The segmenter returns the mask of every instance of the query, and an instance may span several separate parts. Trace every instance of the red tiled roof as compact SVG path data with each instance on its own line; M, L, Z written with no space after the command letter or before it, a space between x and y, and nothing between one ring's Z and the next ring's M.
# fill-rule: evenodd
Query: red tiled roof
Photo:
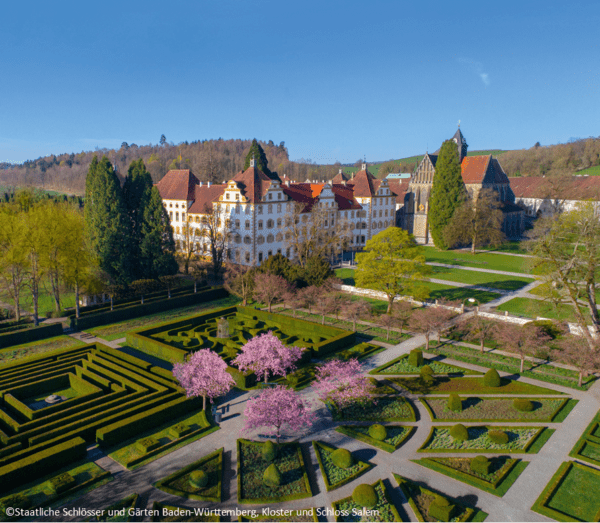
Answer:
M353 178L349 183L354 186L354 197L372 197L376 193L382 181L376 179L366 170L361 170L355 174Z
M190 170L171 170L156 184L162 199L171 200L184 200L189 201L194 200L194 195L195 187L200 181L192 174Z
M404 204L404 199L409 187L410 179L394 180L388 180L389 190L396 196L396 204Z
M283 184L282 188L283 192L293 200L296 202L305 204L303 212L308 212L316 201L324 186L324 184L298 183L287 186Z
M532 177L513 177L509 178L511 188L516 198L526 198L572 200L600 200L600 177L594 176L548 177L530 176Z
M256 167L250 167L245 171L241 171L232 179L240 184L243 195L248 199L250 203L256 203L260 202L270 186L271 186L272 180L264 173Z
M347 181L346 182L349 180L347 176L342 172L338 173L331 181L332 184L342 184L343 181Z
M494 182L497 184L508 184L509 182L508 178L497 159L492 157L492 166L494 170L494 176L495 174Z
M461 172L463 180L465 184L472 184L483 183L487 173L492 156L468 156L464 158L461 164Z
M217 184L213 185L209 185L195 186L195 200L187 213L194 214L206 214L207 208L210 209L211 203L215 201L224 193L226 186L225 184Z
M349 210L362 209L362 206L358 203L354 197L353 191L352 187L348 187L347 185L339 184L332 184L332 191L339 210Z

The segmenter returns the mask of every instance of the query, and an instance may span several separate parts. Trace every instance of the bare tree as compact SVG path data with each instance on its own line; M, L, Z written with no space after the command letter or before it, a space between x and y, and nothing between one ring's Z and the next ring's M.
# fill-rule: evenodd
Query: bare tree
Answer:
M253 293L254 299L268 305L268 311L272 313L272 304L282 300L289 288L288 282L280 276L266 273L259 273L254 276L254 283L255 287Z
M230 222L227 217L224 206L220 202L215 204L206 204L201 220L202 224L201 234L208 244L211 259L212 271L215 278L219 276L223 265L229 240L229 236L233 233Z
M413 312L413 306L410 302L401 300L395 303L392 309L392 313L396 318L398 327L400 328L400 335L402 335L404 329L409 323L411 316Z
M535 354L537 350L543 348L551 338L541 329L532 325L526 325L524 326L506 323L496 325L496 338L498 342L505 350L518 354L520 358L520 373L524 372L524 361L526 356Z
M321 297L315 304L316 309L322 317L322 324L324 324L326 314L334 314L338 308L338 304L336 301L335 294L327 294Z
M440 336L439 332L448 321L450 317L448 313L452 313L446 309L431 307L427 307L416 310L412 315L409 321L410 329L425 335L426 341L425 351L429 349L430 336L434 331L438 330L438 343L440 340Z
M350 301L345 305L344 313L347 318L353 322L353 331L356 331L356 324L357 320L363 319L369 317L371 310L371 305L367 302L361 299L357 299L359 300Z
M480 349L482 354L484 351L485 340L496 331L496 324L493 322L485 319L478 315L476 315L469 318L464 319L458 323L457 327L462 332L464 332L463 339L470 341L476 341L480 343Z
M575 336L568 336L559 342L559 348L553 350L552 353L555 358L562 363L573 366L579 371L578 382L578 387L582 386L583 377L592 372L600 370L600 354L597 350L590 350L587 340L583 337Z

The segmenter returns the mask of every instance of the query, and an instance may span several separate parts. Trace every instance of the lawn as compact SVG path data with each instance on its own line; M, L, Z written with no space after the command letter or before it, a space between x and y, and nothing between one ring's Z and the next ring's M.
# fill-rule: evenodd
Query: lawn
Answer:
M600 165L596 165L583 170L577 172L576 175L581 175L600 176Z
M55 337L11 347L0 350L0 365L5 364L12 363L16 360L21 360L26 357L31 356L39 356L45 353L62 349L80 347L86 346L84 342L68 336L63 335Z
M511 276L506 276L490 273L460 269L451 269L443 267L432 266L433 273L430 276L430 278L473 285L477 285L502 290L511 291L518 290L536 280L530 278Z
M432 246L424 246L426 262L434 262L462 266L468 266L480 268L520 273L526 275L531 273L529 268L530 260L529 258L492 253L476 253L474 255L467 251L459 250L440 251L436 248Z
M365 404L352 404L344 408L338 409L330 403L326 404L332 412L333 420L357 421L393 422L398 421L415 421L415 413L412 406L405 398L397 396L393 397L377 397L375 401L369 402Z
M523 243L520 241L516 241L512 240L504 243L496 247L480 247L478 250L499 252L504 253L512 253L517 254L530 255L530 253L527 249L523 247Z
M165 322L190 318L202 313L209 312L209 310L236 305L241 302L238 297L230 296L202 304L176 309L115 323L86 330L89 333L108 341L112 341L124 337L128 332L145 327L151 328L155 325Z
M528 317L533 319L540 317L564 321L577 322L572 305L560 304L556 307L550 302L528 298L516 297L502 304L495 309L499 311L507 311L511 314ZM587 313L587 309L583 307L584 313Z

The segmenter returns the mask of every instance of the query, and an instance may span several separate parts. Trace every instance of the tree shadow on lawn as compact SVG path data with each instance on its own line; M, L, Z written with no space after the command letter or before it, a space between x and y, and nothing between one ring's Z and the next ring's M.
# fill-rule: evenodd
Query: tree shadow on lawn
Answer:
M400 516L400 521L410 521L410 518L404 508L405 499L402 492L400 488L396 488L391 484L390 480L386 478L387 479L383 479L383 483L387 492L388 496L388 501L395 506Z

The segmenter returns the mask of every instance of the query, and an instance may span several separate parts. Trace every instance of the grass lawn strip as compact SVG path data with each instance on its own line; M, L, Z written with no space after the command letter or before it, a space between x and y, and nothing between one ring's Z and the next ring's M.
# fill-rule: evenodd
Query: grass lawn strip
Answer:
M459 269L436 266L430 266L433 271L429 278L481 286L495 289L511 291L518 290L535 281L533 278L522 277Z
M569 454L569 456L576 458L594 465L600 467L600 411L588 426Z
M331 458L331 454L338 448L336 447L327 445L318 441L313 441L312 443L327 491L334 490L352 481L357 478L372 467L372 464L360 461L356 461L352 466L346 469L341 468L335 465Z
M600 516L600 498L598 494L600 490L600 471L583 464L570 461L562 464L532 507L533 511L559 521L597 521Z
M568 401L567 399L537 398L531 400L534 406L534 410L530 412L519 411L514 407L512 398L480 398L474 397L462 398L463 411L452 411L447 407L448 398L430 398L419 398L426 408L433 421L466 421L470 422L511 421L526 421L551 422Z
M544 431L545 427L530 427L468 426L469 441L455 441L450 434L451 426L434 426L431 430L429 435L424 444L416 452L469 452L492 453L535 453L539 451L538 447L533 448L533 443ZM510 440L505 444L493 443L487 435L489 430L502 430L508 434Z
M478 509L474 508L468 507L445 495L437 491L433 491L417 484L401 476L394 473L394 476L404 496L408 501L418 521L436 522L438 520L428 515L430 504L436 497L440 495L448 500L451 504L455 506L452 521L484 521L488 514Z
M317 511L313 508L308 509L301 509L297 510L287 509L273 509L277 511L283 510L283 512L274 512L274 515L258 515L255 517L249 516L241 516L237 519L242 522L258 521L275 523L280 522L301 523L318 522Z
M353 404L340 410L331 403L327 403L327 406L330 410L335 421L368 421L385 422L408 421L416 421L415 412L408 400L402 397L397 396L395 397L375 397L374 400L364 404Z
M63 349L79 347L83 347L87 343L65 335L10 347L6 348L0 350L0 365L12 363L19 359L19 363L26 361L26 358L33 357L37 357L41 355L48 356Z
M155 487L165 492L190 499L204 501L220 502L222 498L222 470L223 448L216 451L160 480L154 484ZM196 487L189 482L190 474L194 471L200 471L204 471L208 477L208 482L206 486L201 488Z
M17 488L3 495L5 496L18 493L23 495L30 501L29 511L39 507L56 507L69 502L92 490L113 480L112 474L91 462L80 463L77 466L69 465L33 482ZM75 481L72 487L65 491L58 494L53 491L51 483L52 478L68 473Z
M241 439L237 439L238 468L237 474L238 488L238 503L247 504L276 503L296 499L311 497L312 493L304 463L299 443L279 443L276 459L269 463L263 460L261 452L264 443ZM272 462L276 465L282 475L282 484L278 487L268 487L263 482L263 473Z
M573 307L568 304L559 304L555 307L552 303L543 300L539 300L530 298L516 297L498 306L495 310L502 311L507 311L510 313L535 319L539 317L554 319L561 321L577 322Z
M425 458L418 460L413 460L413 462L457 480L499 497L502 497L508 490L527 466L529 462L503 456L491 458L492 466L492 470L490 474L486 475L480 474L471 470L469 464L473 458Z
M591 375L585 378L582 387L577 386L578 372L560 367L542 363L534 363L525 359L524 372L520 373L520 362L518 357L509 356L489 351L483 353L479 350L458 345L442 344L436 348L435 344L430 344L430 352L456 360L484 367L492 367L497 370L519 375L580 390L587 390L596 380L595 376Z
M452 393L467 394L495 394L530 395L563 395L564 393L550 389L518 381L501 378L501 387L491 387L484 385L483 377L444 377L436 376L432 385L424 384L420 377L404 378L388 378L389 381L415 394L448 394Z
M409 355L405 354L393 360L370 371L369 374L397 375L402 374L420 374L421 367L410 365L408 361ZM424 364L429 365L435 374L453 374L476 375L481 375L481 372L454 365L449 364L432 359L425 358Z
M186 445L204 437L221 428L212 425L207 421L205 411L200 412L175 420L171 423L160 427L152 432L148 432L125 441L122 445L109 451L108 456L130 470L134 470ZM162 444L155 450L143 453L137 442L148 437L152 437ZM184 424L192 430L188 433L178 438L173 432L173 427Z
M129 510L131 509L135 510L139 496L137 493L135 493L111 505L105 509L102 516L87 519L84 521L97 522L128 522L133 520L134 516L129 514ZM109 511L112 515L108 515Z
M205 511L210 511L210 509L202 507L200 508L194 508L180 507L157 502L154 502L152 508L153 514L151 518L151 522L217 522L221 521L221 517L218 515L210 513L205 515Z
M524 275L530 274L529 264L531 263L529 258L491 253L477 253L473 255L469 252L458 250L439 251L434 247L424 246L426 262L434 262L462 266L469 266L478 268L521 273Z
M414 427L407 427L390 425L386 425L387 437L382 441L371 438L368 431L369 426L347 425L337 426L336 431L340 433L390 453L392 453L400 447L407 440L414 430Z
M340 513L336 512L336 521L349 522L355 522L362 521L366 522L375 521L380 521L391 522L402 521L396 507L388 500L389 496L382 480L372 484L378 496L378 502L376 506L370 509L366 509L358 505L350 496L337 501L332 504L333 510ZM372 512L364 512L368 510Z

